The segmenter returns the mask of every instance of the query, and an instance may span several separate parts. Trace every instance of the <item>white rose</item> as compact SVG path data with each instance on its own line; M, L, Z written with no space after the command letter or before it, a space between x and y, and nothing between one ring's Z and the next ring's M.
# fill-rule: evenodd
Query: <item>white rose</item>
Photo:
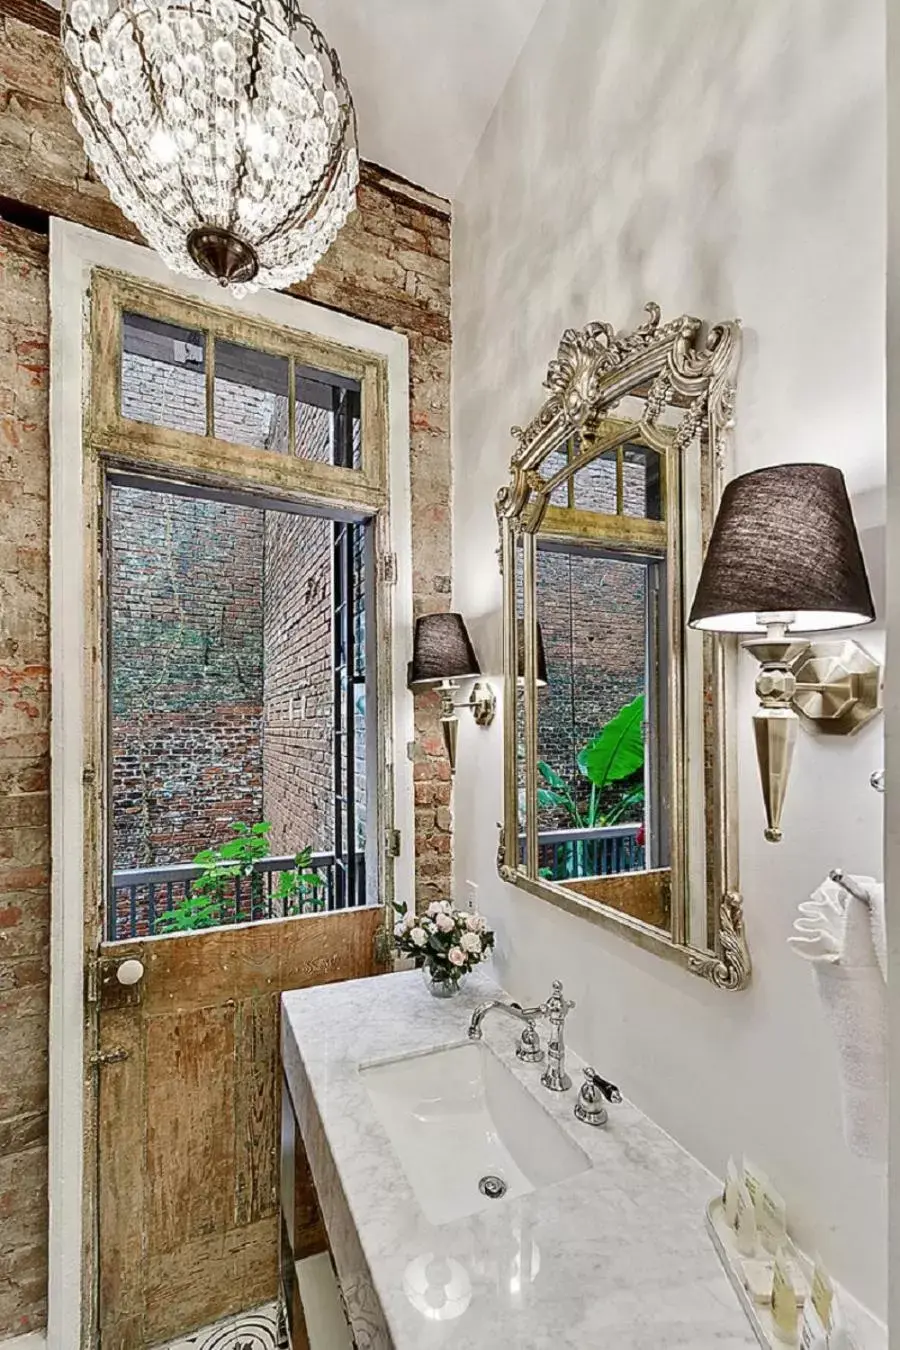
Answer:
M455 925L453 917L445 913L439 913L435 920L435 924L439 931L445 933L453 931Z
M405 923L401 921L396 924L394 928L394 936L399 939L405 937L406 929Z
M460 946L467 952L471 954L479 954L482 950L482 944L480 936L476 933L472 932L467 932L461 936Z
M442 912L441 906L441 902L432 902L428 907L426 912L428 916L434 918L438 913Z
M413 943L420 947L426 946L427 940L427 932L421 927L416 927L412 929L410 936Z
M445 901L438 902L440 911L447 914L452 914L452 905L450 901L444 900Z
M456 966L461 966L466 964L466 956L464 951L459 946L455 946L449 949L448 955L449 961Z
M480 915L474 914L468 914L465 919L465 925L470 933L481 933L484 928L484 920Z

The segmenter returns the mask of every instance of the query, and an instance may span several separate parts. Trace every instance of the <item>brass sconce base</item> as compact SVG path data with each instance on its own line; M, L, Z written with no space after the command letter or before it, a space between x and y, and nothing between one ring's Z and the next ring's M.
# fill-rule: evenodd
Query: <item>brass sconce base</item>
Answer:
M793 668L797 686L792 705L806 722L825 735L842 735L856 732L878 714L882 706L882 667L852 638L835 641L817 641L809 643L801 654L794 659Z
M460 708L468 708L472 713L476 724L481 727L489 727L495 719L497 702L496 696L491 686L481 681L476 682L467 701L457 703L453 700L457 688L455 682L445 681L440 685L441 701L441 726L444 743L451 769L451 773L455 774L457 755L459 721L455 711Z
M807 642L791 640L782 628L764 639L745 642L744 647L762 663L755 686L761 706L754 716L754 733L766 814L765 839L779 843L783 837L780 822L797 735L797 726L801 719L826 735L852 735L881 711L882 668L853 639Z

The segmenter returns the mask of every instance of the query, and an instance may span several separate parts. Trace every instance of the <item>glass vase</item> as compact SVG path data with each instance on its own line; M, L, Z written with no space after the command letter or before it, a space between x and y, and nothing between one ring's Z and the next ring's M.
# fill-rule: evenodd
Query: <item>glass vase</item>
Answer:
M432 996L438 998L450 998L458 994L466 979L466 974L461 974L455 977L447 977L443 971L437 970L426 964L421 967L423 979Z

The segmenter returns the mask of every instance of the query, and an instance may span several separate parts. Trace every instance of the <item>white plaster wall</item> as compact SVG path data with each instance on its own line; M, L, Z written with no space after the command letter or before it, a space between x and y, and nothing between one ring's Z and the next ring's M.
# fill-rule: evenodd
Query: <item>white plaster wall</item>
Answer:
M885 132L884 4L826 0L547 0L465 178L454 207L454 303L455 607L466 615L486 672L500 669L500 599L493 500L511 455L510 424L525 422L539 405L543 375L563 329L599 318L632 327L649 297L661 302L664 315L740 316L746 325L735 471L793 459L818 459L841 465L851 488L879 607L883 606L885 442L884 410ZM514 994L536 998L557 975L579 1004L571 1022L574 1046L713 1170L721 1173L729 1153L749 1152L783 1189L801 1243L821 1251L839 1279L882 1316L886 1304L885 1169L853 1158L841 1137L836 1056L806 968L785 946L796 907L832 866L882 874L881 802L867 784L884 755L880 723L849 743L801 739L779 847L766 844L750 734L753 664L743 657L739 692L741 873L756 979L747 994L727 994L603 931L500 883L494 870L501 791L501 733L463 722L455 796L457 886L474 880L480 902L497 928L499 973ZM863 636L870 650L884 650L880 625Z

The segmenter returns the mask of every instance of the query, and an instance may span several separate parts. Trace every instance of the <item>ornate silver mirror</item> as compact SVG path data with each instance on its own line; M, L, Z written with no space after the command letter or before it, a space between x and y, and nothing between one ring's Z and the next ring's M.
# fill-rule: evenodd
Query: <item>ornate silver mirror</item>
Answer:
M684 623L725 476L740 354L740 328L736 320L709 327L689 315L661 325L659 307L649 304L647 320L633 332L617 333L605 322L565 332L544 384L550 395L525 430L513 429L518 442L511 464L511 483L498 494L504 591L504 819L498 863L503 879L677 960L726 989L743 989L751 977L736 876L735 818L731 805L732 750L728 714L733 647L716 636L689 631Z

